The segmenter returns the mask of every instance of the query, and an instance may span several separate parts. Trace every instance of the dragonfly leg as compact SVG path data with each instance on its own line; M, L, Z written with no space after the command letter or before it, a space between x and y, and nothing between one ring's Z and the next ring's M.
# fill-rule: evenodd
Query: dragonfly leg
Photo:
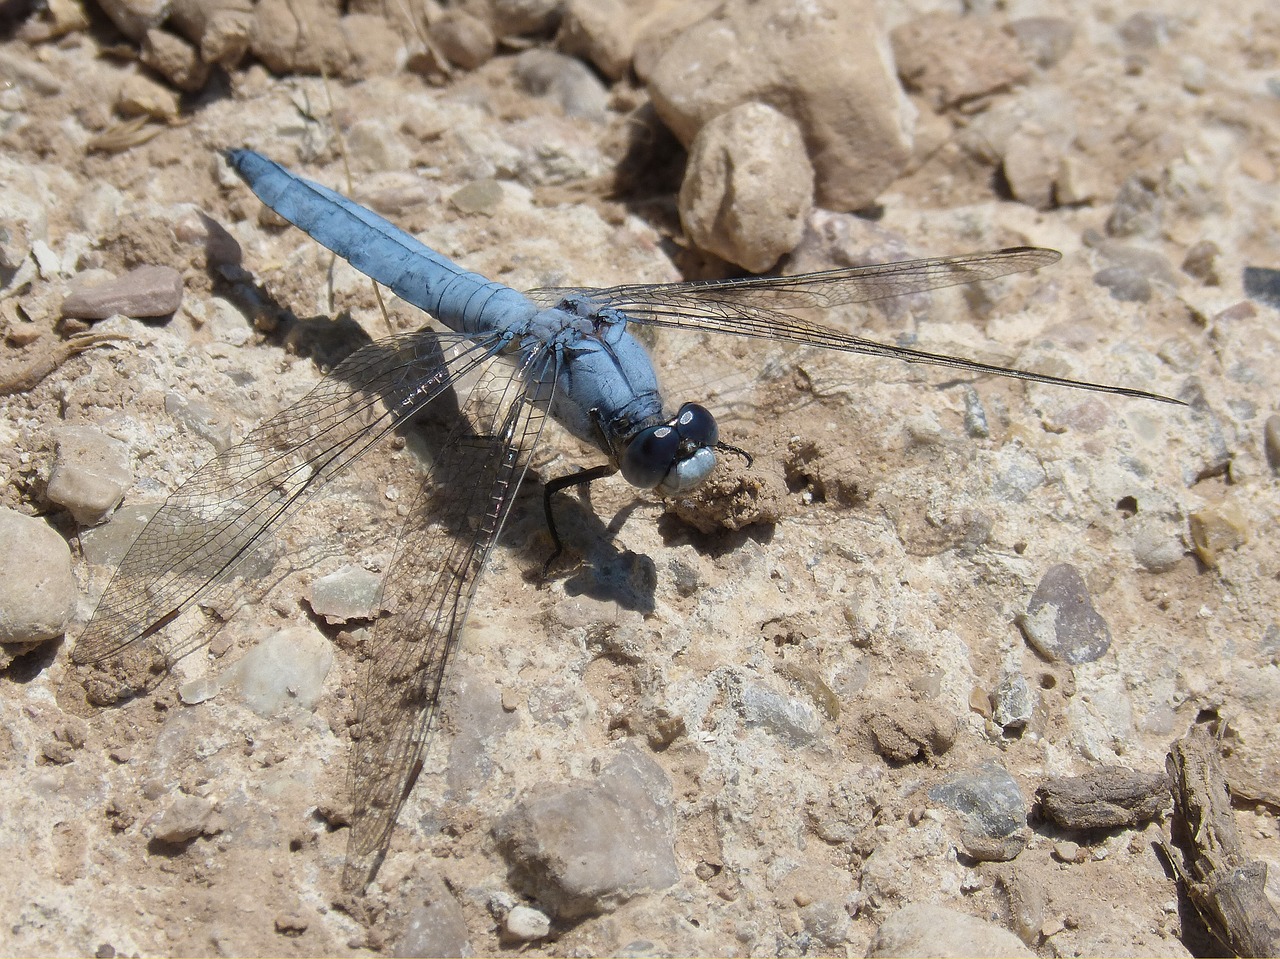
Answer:
M544 564L543 571L544 578L555 561L563 553L563 544L558 532L552 509L552 498L556 493L575 486L583 486L595 481L612 475L617 472L617 467L611 464L604 464L599 466L560 476L547 482L544 487L544 512L548 528L555 547L554 551Z

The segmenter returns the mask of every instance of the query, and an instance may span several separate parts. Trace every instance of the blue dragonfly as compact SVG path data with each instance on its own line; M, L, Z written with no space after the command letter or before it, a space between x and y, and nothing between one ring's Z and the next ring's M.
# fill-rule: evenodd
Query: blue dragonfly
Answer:
M634 486L668 497L694 490L714 470L718 452L742 452L720 440L715 419L705 407L687 402L672 414L663 404L653 364L627 327L633 323L768 339L1162 402L1180 402L1144 390L1071 380L873 341L795 316L789 310L819 310L989 279L1048 266L1061 257L1053 250L1025 247L786 276L521 292L463 269L370 210L247 149L227 150L226 160L265 204L361 271L446 326L378 339L352 354L297 402L206 463L161 506L126 554L73 651L73 662L89 669L90 698L105 703L140 691L121 666L115 688L103 689L110 667L139 652L153 675L196 646L167 638L166 626L245 572L246 560L268 536L363 453L462 382L472 383L457 424L425 478L388 569L361 689L350 774L353 808L343 885L358 893L373 879L388 849L396 819L416 779L446 669L488 556L506 520L548 417L601 452L606 464L553 482L552 489L618 472Z

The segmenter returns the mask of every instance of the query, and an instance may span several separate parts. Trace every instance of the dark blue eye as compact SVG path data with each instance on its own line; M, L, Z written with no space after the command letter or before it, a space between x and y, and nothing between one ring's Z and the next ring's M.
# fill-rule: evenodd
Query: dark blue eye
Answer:
M662 495L675 495L695 488L711 473L715 464L714 447L718 441L718 427L711 413L699 404L684 404L672 421L642 430L625 449L619 466L625 479L637 488L654 489Z

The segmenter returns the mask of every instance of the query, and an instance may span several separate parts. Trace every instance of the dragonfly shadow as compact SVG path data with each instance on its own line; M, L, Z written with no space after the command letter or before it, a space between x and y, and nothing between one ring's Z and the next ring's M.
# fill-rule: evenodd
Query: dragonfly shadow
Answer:
M563 588L568 596L585 596L596 600L615 603L622 609L648 614L654 611L658 580L656 563L650 556L615 546L617 536L632 514L648 504L641 500L635 500L624 507L606 524L592 508L588 499L566 496L557 499L554 506L557 525L569 550L580 553L580 562L564 577Z

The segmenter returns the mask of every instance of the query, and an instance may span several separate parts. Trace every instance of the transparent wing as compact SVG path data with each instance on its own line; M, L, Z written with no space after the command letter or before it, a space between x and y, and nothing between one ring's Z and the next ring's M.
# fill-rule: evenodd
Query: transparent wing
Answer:
M359 893L372 880L385 856L396 819L416 779L449 657L456 643L487 556L508 515L545 419L549 395L534 396L539 383L554 383L554 352L544 349L529 357L514 375L494 363L470 394L461 426L450 439L429 476L404 527L384 588L382 605L391 611L375 628L359 702L359 721L351 772L353 816L343 883L348 890Z
M143 638L150 638L214 587L228 580L265 532L280 524L397 424L411 416L491 355L493 343L477 344L459 335L422 331L387 338L363 347L338 366L301 400L268 420L237 444L210 460L164 503L127 552L72 653L76 664L98 663Z
M785 277L756 277L671 284L626 285L603 289L532 291L526 295L541 305L553 304L569 292L587 295L597 306L618 309L636 323L787 341L847 352L884 357L1063 386L1175 403L1180 401L1146 391L1046 375L874 341L792 315L785 310L831 308L975 282L1039 268L1061 259L1055 250L1019 247L973 254L854 267Z

